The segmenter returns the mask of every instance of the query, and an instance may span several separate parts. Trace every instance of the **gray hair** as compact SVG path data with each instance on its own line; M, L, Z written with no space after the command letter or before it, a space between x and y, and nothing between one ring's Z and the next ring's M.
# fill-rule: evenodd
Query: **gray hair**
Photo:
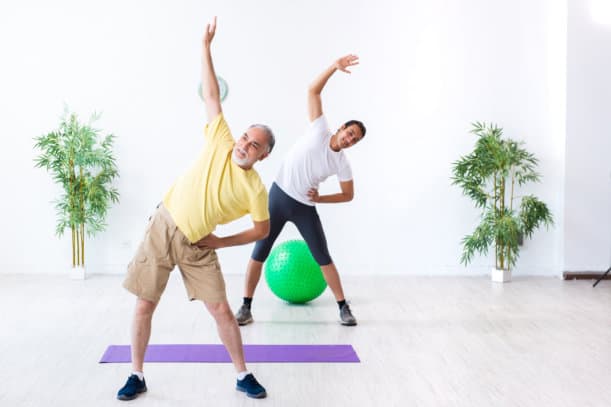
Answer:
M257 128L263 130L266 134L268 138L268 155L272 151L275 144L275 137L270 127L266 125L262 124L253 124L248 127L248 129L255 128Z

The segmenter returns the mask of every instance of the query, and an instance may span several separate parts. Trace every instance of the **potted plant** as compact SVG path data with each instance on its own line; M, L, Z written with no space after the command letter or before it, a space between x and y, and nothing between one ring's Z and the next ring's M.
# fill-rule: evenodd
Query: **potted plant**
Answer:
M119 175L112 150L114 135L101 136L101 131L91 126L100 116L94 113L87 123L80 123L77 116L66 109L57 130L35 138L35 148L41 152L35 159L35 166L49 171L54 181L62 187L61 196L55 202L57 217L56 235L61 236L66 229L70 229L72 248L72 264L71 277L85 279L85 233L91 236L105 228L105 220L110 204L118 202L119 195L117 189L112 186L112 181Z
M466 265L472 260L475 253L482 255L487 253L490 246L494 245L495 255L495 266L492 271L492 280L498 282L511 281L511 271L519 256L519 247L523 237L530 238L536 229L542 225L548 227L553 224L553 218L546 204L533 195L516 196L517 189L527 183L540 181L540 176L536 171L538 160L523 147L523 143L503 137L503 130L495 125L477 122L472 124L471 132L478 137L473 151L452 164L452 183L462 188L463 193L474 201L476 207L481 208L481 221L472 234L465 236L462 241L463 250L460 262Z

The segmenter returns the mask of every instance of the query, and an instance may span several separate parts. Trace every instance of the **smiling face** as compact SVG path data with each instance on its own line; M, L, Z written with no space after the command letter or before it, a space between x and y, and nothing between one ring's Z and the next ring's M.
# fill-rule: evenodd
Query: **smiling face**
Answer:
M244 169L250 169L256 162L265 158L269 153L269 137L263 129L256 127L250 127L236 142L232 154L232 160L239 166Z
M339 130L337 134L337 145L342 149L349 148L357 143L363 138L363 134L360 127L356 124L352 124L348 126L343 125Z

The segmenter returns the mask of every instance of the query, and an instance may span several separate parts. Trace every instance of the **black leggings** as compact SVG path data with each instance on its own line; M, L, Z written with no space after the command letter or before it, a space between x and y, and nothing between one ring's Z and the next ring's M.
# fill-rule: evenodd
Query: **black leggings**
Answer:
M260 262L264 262L267 258L275 241L282 230L287 221L293 222L306 242L314 258L320 266L324 266L332 263L327 244L326 238L317 212L315 206L309 206L297 201L288 195L278 187L274 182L269 193L270 232L267 238L257 241L251 257L253 259Z

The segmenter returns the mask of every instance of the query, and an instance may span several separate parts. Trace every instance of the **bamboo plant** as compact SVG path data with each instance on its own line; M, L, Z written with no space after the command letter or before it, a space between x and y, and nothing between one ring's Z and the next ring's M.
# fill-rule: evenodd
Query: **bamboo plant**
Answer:
M105 218L112 203L118 202L119 196L117 189L112 186L112 181L119 175L112 149L114 138L112 134L102 136L101 131L93 127L93 123L100 117L94 113L87 123L80 123L76 114L70 113L66 109L57 130L35 138L35 148L41 152L35 159L35 166L49 171L54 181L62 187L61 197L55 201L57 216L56 234L61 237L66 229L71 230L72 256L72 267L85 266L85 233L91 236L106 228Z
M467 265L476 253L486 255L490 246L494 244L496 268L500 270L511 270L518 258L521 239L531 237L536 229L543 225L547 227L553 224L553 217L546 204L533 195L517 195L518 188L528 183L540 181L540 176L536 171L538 160L523 147L523 143L503 137L503 130L495 125L482 122L472 123L472 131L478 138L473 151L453 163L452 183L462 188L463 193L474 201L476 207L481 209L481 221L472 234L465 236L462 241L463 248L461 263Z

